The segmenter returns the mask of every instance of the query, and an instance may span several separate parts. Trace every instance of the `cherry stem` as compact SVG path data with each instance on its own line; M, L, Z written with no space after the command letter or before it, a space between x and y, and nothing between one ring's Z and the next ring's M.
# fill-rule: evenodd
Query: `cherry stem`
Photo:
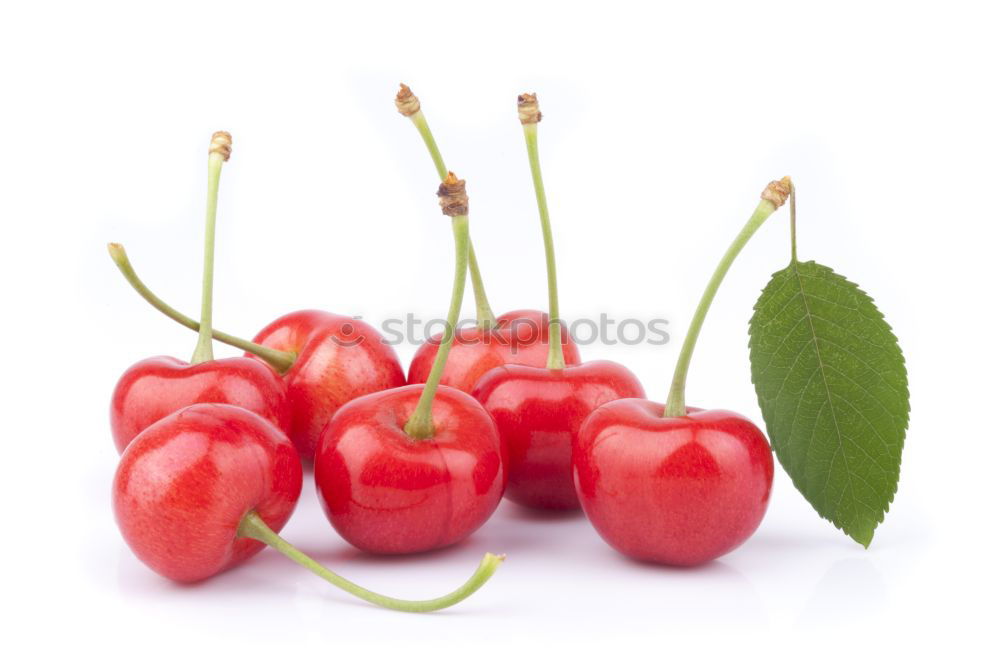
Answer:
M223 163L228 160L231 149L231 138L228 133L220 131L213 134L209 151L208 166L208 188L205 225L201 317L198 342L191 360L192 365L213 360L212 339L212 303L213 291L215 234L219 184Z
M406 600L394 598L379 594L362 587L340 576L317 562L286 541L271 529L256 512L250 511L241 521L237 531L237 537L257 540L275 549L293 561L303 566L333 585L353 595L371 603L393 610L418 613L435 611L449 607L467 598L484 585L504 560L505 556L486 553L476 570L466 582L454 591L441 597L427 600Z
M178 323L194 331L200 331L200 323L176 310L162 300L140 280L130 261L122 244L110 243L108 249L110 256L124 277L137 293L156 309ZM253 354L262 359L280 374L284 374L292 365L296 358L295 353L269 348L218 330L212 329L212 336L215 340L228 344Z
M480 328L486 330L495 328L497 324L496 319L488 300L472 241L470 235L469 246L469 271L476 303L477 317L477 323ZM440 180L445 180L448 173L446 166L437 144L422 110L418 110L408 116L418 131L431 157Z
M762 225L784 202L791 187L791 180L786 177L779 181L771 182L762 195L761 201L745 225L725 253L710 279L693 316L678 358L668 398L665 406L664 417L678 417L687 415L685 399L686 380L693 351L708 311L721 283L735 259L752 236Z
M794 184L792 184L790 189L789 200L790 229L791 243L791 256L793 263L797 261L797 233L796 202L796 194Z
M494 329L497 325L497 321L488 301L481 275L478 263L470 237L469 241L468 258L469 272L475 298L477 314L477 324L480 329L485 330L489 330Z
M563 369L565 365L562 347L561 326L559 319L558 292L554 246L548 209L538 154L537 137L537 122L523 124L523 129L544 241L547 273L549 309L549 349L547 363L547 369Z
M463 214L451 217L455 247L455 268L451 301L448 313L446 327L431 369L420 396L416 408L404 426L405 432L414 439L424 439L432 437L435 431L433 423L432 406L434 398L446 365L448 355L452 345L464 295L467 270L469 245L468 216Z
M444 180L447 175L447 168L435 139L424 114L421 109L409 117L421 136L431 157L440 180Z

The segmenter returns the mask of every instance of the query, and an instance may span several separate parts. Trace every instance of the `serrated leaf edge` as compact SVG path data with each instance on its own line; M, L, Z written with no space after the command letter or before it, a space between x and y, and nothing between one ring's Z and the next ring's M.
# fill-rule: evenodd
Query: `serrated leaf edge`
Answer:
M816 342L818 338L813 323L799 269L800 265L812 265L822 269L854 289L860 298L864 299L885 325L892 341L893 353L898 354L903 364L903 399L907 412L902 416L901 433L903 443L909 427L910 399L908 373L905 366L906 360L893 329L870 295L856 283L830 268L815 261L798 261L793 259L786 267L773 273L770 280L760 292L761 296L774 279L784 272L791 270L799 286L797 297L802 300L807 317L810 321L810 328L812 339L823 376L823 382L834 423L837 424L833 405L832 394L823 369L825 365ZM886 503L877 511L876 526L866 540L856 536L833 518L827 518L808 497L800 484L794 477L790 477L795 487L818 513L822 517L867 549L874 537L874 530L882 523L897 492L902 470L902 461L900 458L900 475L894 481ZM761 305L759 297L754 306L754 312L748 324L748 349L751 349L752 334L754 321ZM838 451L844 459L849 482L852 486L849 467L844 452L843 439L838 426ZM764 403L760 393L756 392L757 382L751 364L751 375L761 413L765 414ZM777 453L774 444L775 440L765 419L765 424L772 448ZM794 298L788 302L793 303Z

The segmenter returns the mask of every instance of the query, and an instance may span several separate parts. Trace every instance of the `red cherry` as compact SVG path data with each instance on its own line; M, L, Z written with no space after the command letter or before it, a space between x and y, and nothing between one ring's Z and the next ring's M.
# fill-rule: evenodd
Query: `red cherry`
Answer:
M466 327L458 330L441 379L442 384L464 391L469 392L477 379L492 368L504 364L503 356L492 336L492 331L476 327ZM407 382L411 384L425 383L429 375L443 334L438 333L425 341L419 346L411 361L407 376Z
M625 397L645 397L644 392L637 378L625 368L614 363L602 361L579 364L566 358L565 352L568 335L558 318L558 297L554 245L538 155L537 128L541 116L534 94L518 96L518 111L523 129L541 225L546 258L550 320L546 316L540 330L547 333L548 351L540 346L529 352L535 365L506 364L483 375L472 391L496 421L509 460L508 498L523 505L548 510L571 510L579 507L572 481L571 459L579 428L588 414L603 403ZM514 323L519 313L507 314Z
M116 519L124 538L137 557L155 571L172 580L187 582L205 579L261 551L265 544L236 535L241 522L253 510L272 528L279 531L293 511L302 487L302 468L296 453L287 437L273 425L245 409L222 404L197 404L174 412L141 432L122 456L114 480L113 497Z
M680 566L696 565L716 558L736 548L756 530L766 510L773 477L773 459L766 437L752 422L736 413L719 410L705 411L688 407L685 402L686 380L695 344L715 294L736 256L759 227L788 197L793 187L788 178L771 182L761 195L761 201L714 271L700 300L679 353L667 402L663 405L641 399L623 399L603 405L585 421L572 459L576 486L585 513L600 535L617 550L635 558Z
M504 456L496 426L486 410L466 393L440 384L454 338L468 272L469 248L468 200L464 182L449 172L438 190L442 212L451 217L455 248L455 269L445 337L435 354L435 361L427 383L388 390L350 401L333 416L324 432L316 455L315 476L318 491L330 522L345 539L362 550L379 553L410 553L444 547L464 539L487 520L501 500L506 479Z
M215 229L218 192L222 167L231 155L232 139L229 133L220 131L213 134L210 144L208 162L208 200L206 210L204 270L202 288L202 322L195 325L199 332L199 340L190 364L165 356L149 358L129 367L114 389L111 406L111 423L114 442L119 452L124 451L132 439L146 427L177 410L192 404L214 402L231 404L253 411L283 430L290 426L290 415L285 403L285 388L279 377L262 362L237 358L222 360L213 360L211 328ZM146 289L131 270L123 247L111 243L108 248L113 259L133 285ZM161 302L154 296L151 302Z
M295 353L295 360L284 376L292 422L288 433L302 457L308 461L313 458L322 431L331 416L345 403L360 396L403 385L405 380L399 361L393 349L385 343L376 329L360 320L317 310L304 310L286 314L266 326L252 341L273 349Z
M549 321L546 313L535 310L515 310L498 316L496 328L469 327L458 330L441 380L442 384L470 392L482 375L500 365L514 363L536 367L545 367L549 345ZM429 375L436 352L440 345L441 335L437 333L419 347L409 367L408 383L424 383ZM575 364L581 360L577 345L570 337L567 330L562 329L562 347L566 364Z
M605 541L621 552L634 558L678 566L698 565L728 553L744 542L758 528L768 505L774 469L772 454L767 439L751 421L731 411L690 409L685 417L663 417L664 405L641 399L623 399L600 406L584 423L572 459L577 492L587 517Z
M520 309L506 312L497 317L497 327L509 332L504 341L509 343L504 347L505 363L521 364L536 367L545 367L549 351L550 320L547 312L531 309ZM566 364L577 364L580 360L579 349L566 328L561 328L560 332L563 353Z
M546 510L568 510L580 508L573 482L571 463L573 449L578 440L580 426L592 411L607 402L628 397L646 397L639 381L626 367L607 361L593 361L560 369L535 368L522 365L504 365L489 372L481 378L472 394L495 419L508 456L509 470L506 497L522 505Z
M113 439L119 453L123 452L136 435L155 422L181 408L197 403L223 403L241 407L262 416L283 431L287 431L290 424L290 415L286 400L285 387L280 377L268 366L260 362L243 358L230 358L191 364L169 356L158 356L145 359L131 366L119 380L113 392L111 406L111 423Z
M324 431L315 461L315 480L327 517L341 536L356 547L369 552L392 554L426 551L457 543L479 528L493 513L503 494L506 475L499 436L490 415L468 394L445 386L438 387L431 410L434 434L426 438L412 438L403 428L414 413L424 386L411 385L357 398L340 409Z

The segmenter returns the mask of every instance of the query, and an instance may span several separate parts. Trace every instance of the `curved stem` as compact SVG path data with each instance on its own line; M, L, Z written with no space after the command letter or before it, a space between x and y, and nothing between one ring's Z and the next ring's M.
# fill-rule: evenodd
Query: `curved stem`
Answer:
M537 146L537 123L527 123L522 126L526 143L538 210L541 222L545 251L548 287L549 315L549 350L547 364L548 369L563 369L565 365L562 348L561 325L559 319L558 294L554 246L544 186L542 179Z
M752 236L776 209L775 203L763 198L750 218L725 253L710 279L693 316L679 355L664 413L664 417L676 417L686 415L685 390L687 375L693 350L709 308L722 281L736 257Z
M407 612L429 612L449 607L467 598L481 587L493 574L506 557L502 555L486 554L473 574L464 584L447 595L429 600L406 600L394 598L379 594L362 587L340 576L317 562L283 539L269 527L256 512L251 511L242 520L238 528L237 536L257 540L277 550L290 559L303 566L333 585L353 595L371 603L390 609Z
M201 318L198 342L191 360L193 364L213 360L212 340L212 301L213 293L215 232L219 184L223 164L226 160L220 152L210 151L208 162L208 191L206 211L203 269Z
M794 184L791 185L789 200L790 227L791 241L791 256L793 262L797 262L797 233L796 202L796 196Z
M124 277L137 293L156 309L178 323L192 330L199 331L200 323L173 308L152 292L137 275L127 256L125 249L121 244L109 243L108 248L110 256ZM214 329L211 331L214 339L251 353L262 359L280 374L284 374L292 365L297 357L294 353L270 348Z
M496 326L496 319L488 300L472 241L470 235L469 244L469 271L476 303L477 315L477 323L480 328L485 330L492 329ZM439 179L443 181L447 176L447 169L442 156L422 110L419 110L409 117L418 131L425 144L434 164Z
M477 313L477 324L480 329L485 330L490 330L496 327L497 321L489 303L485 290L478 263L470 236L469 243L469 273L475 298Z
M435 139L430 129L422 110L419 110L409 117L420 134L431 157L440 180L443 181L447 176L448 171Z
M409 418L404 427L405 432L415 439L424 439L433 436L434 430L432 411L433 400L440 382L454 338L456 326L459 316L465 288L469 252L468 215L452 216L452 223L455 246L455 268L451 301L448 313L446 327L431 369L413 414Z

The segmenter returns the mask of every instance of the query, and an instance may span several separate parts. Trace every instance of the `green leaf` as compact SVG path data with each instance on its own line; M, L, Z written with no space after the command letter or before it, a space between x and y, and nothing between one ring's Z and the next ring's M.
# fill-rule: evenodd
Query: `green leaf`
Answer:
M821 264L793 261L788 267L774 274L755 306L750 325L750 350L752 378L773 448L797 488L822 516L867 548L896 491L904 438L908 423L909 397L904 359L895 335L869 296L856 285Z

